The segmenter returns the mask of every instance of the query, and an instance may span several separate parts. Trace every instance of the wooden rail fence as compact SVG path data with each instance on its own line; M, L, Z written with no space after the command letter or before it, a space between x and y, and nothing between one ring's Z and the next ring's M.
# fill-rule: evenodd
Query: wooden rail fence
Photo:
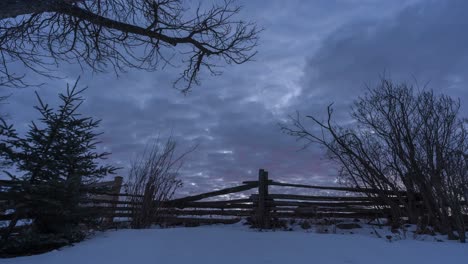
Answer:
M260 228L272 228L279 220L288 218L301 219L346 218L352 219L357 218L371 220L386 218L390 215L389 208L386 203L368 195L377 191L335 186L320 186L284 183L270 180L267 171L260 169L257 181L245 181L242 185L166 201L152 201L151 205L157 207L157 213L154 217L154 222L170 225L183 224L187 225L214 224L218 223L229 224L238 222L243 218L248 218L253 225ZM116 177L113 182L101 183L110 187L111 191L92 196L81 201L82 206L96 211L109 222L131 220L136 213L149 210L142 204L148 204L144 201L145 195L138 196L121 193L122 177ZM271 193L269 186L325 190L333 191L333 195L302 195L282 193ZM7 209L14 209L14 205L5 200L0 191L0 207L3 205L3 211L0 209L0 220L13 220L14 214ZM256 193L236 199L221 199L220 196L237 193L241 193L256 188ZM0 181L0 185L7 186L8 182ZM398 202L396 196L394 202Z

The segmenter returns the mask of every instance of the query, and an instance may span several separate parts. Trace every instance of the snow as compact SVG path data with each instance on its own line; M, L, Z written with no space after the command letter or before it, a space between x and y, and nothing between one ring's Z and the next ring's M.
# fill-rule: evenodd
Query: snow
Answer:
M337 264L346 263L365 264L376 263L383 264L422 263L426 264L437 263L465 263L468 259L468 245L452 241L438 242L432 237L425 237L426 241L422 241L412 238L389 241L371 234L372 229L366 228L358 230L350 230L355 234L342 234L346 231L336 231L340 234L322 234L314 230L310 231L299 230L289 231L269 231L261 232L239 224L228 226L210 226L191 228L180 228L110 231L97 234L93 237L76 245L40 255L7 259L0 259L0 263L9 264L108 264L160 263L165 264L198 263L202 264L279 263L318 263L323 264L332 263ZM384 231L378 231L385 237Z

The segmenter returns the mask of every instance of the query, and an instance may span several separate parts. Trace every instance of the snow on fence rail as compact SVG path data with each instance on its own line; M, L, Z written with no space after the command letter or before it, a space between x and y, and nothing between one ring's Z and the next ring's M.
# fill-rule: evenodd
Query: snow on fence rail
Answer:
M120 177L111 182L99 183L103 186L110 186L110 192L103 192L82 200L81 204L88 209L98 213L103 218L107 219L110 223L117 218L124 218L131 219L137 213L147 210L157 211L153 221L170 225L187 224L191 225L220 223L227 224L238 222L243 218L249 218L252 224L261 228L272 228L278 220L286 218L304 219L337 218L356 218L372 220L380 218L386 218L390 216L390 212L386 202L373 196L378 190L331 186L321 186L285 183L269 180L267 171L261 169L259 172L258 181L245 181L242 185L204 193L166 201L150 201L150 208L145 201L146 194L138 196L120 193L122 181ZM337 193L345 191L346 195L336 196L314 195L303 195L274 193L270 194L269 186L329 190ZM217 197L228 194L243 192L257 188L257 193L253 194L248 198L224 200L213 200L208 201L204 199ZM398 204L400 199L405 197L402 192L398 198L389 192L387 198ZM10 220L14 217L14 213L6 214L0 210L0 220ZM0 186L11 184L4 181L0 181ZM1 201L5 196L0 194L0 204L6 201Z

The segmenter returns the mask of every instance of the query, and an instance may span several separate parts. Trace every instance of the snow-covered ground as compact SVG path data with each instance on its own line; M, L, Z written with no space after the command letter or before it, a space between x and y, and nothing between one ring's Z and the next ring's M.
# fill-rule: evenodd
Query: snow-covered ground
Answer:
M366 264L383 263L399 264L408 263L415 264L468 263L468 244L461 244L453 241L435 242L441 238L427 236L415 238L408 234L406 239L393 234L391 243L385 236L391 233L383 229L378 231L383 238L378 238L371 228L367 228L345 231L336 230L336 234L322 234L323 229L305 231L298 228L293 231L276 231L260 232L239 224L230 226L210 226L191 228L179 228L111 231L97 234L93 237L72 247L68 247L41 255L8 259L0 259L0 263L11 264L145 264L153 263L168 264L174 263L217 264L279 263L284 264L295 263L315 263L319 264L334 263L338 264L345 263Z

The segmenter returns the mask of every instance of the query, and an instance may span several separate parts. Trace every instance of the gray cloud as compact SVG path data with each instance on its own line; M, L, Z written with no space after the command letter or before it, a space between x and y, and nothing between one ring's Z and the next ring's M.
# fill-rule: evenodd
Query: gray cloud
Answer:
M468 21L464 12L468 6L467 1L425 1L410 6L404 9L395 16L379 21L358 21L342 27L336 31L321 43L321 47L314 56L309 59L305 68L304 86L308 87L307 98L320 98L324 100L337 102L343 105L347 104L361 92L366 84L374 84L381 74L385 72L387 76L398 81L418 82L421 87L428 84L428 88L436 90L464 100L468 99L468 87L466 87L468 63L468 36L466 32Z
M53 81L47 80L50 85L37 89L43 97L55 104L58 91L63 91L67 82L73 82L78 75L82 75L81 84L89 87L85 95L87 100L82 109L84 113L102 119L102 147L113 153L109 161L125 167L134 156L144 150L145 144L156 137L165 138L172 132L183 150L199 143L199 147L187 162L181 174L185 184L182 194L198 192L235 184L241 181L254 179L259 168L268 169L272 178L288 181L331 184L337 175L334 166L327 161L322 150L315 148L299 151L300 143L280 133L277 123L296 110L310 114L321 114L329 102L335 101L340 109L344 109L359 92L365 82L373 82L384 69L397 78L409 78L413 75L422 82L431 80L431 86L452 95L467 98L465 87L468 39L462 31L467 25L462 13L464 2L374 1L279 1L243 1L245 17L256 21L264 28L256 61L243 65L227 66L222 76L202 75L202 85L186 96L171 88L171 81L177 77L178 69L167 68L163 71L149 73L131 71L116 78L112 73L93 75L82 71L75 65L65 65L59 69L66 79ZM21 126L36 116L32 109L35 102L33 88L14 92L6 108L14 121ZM125 169L120 173L126 175Z

